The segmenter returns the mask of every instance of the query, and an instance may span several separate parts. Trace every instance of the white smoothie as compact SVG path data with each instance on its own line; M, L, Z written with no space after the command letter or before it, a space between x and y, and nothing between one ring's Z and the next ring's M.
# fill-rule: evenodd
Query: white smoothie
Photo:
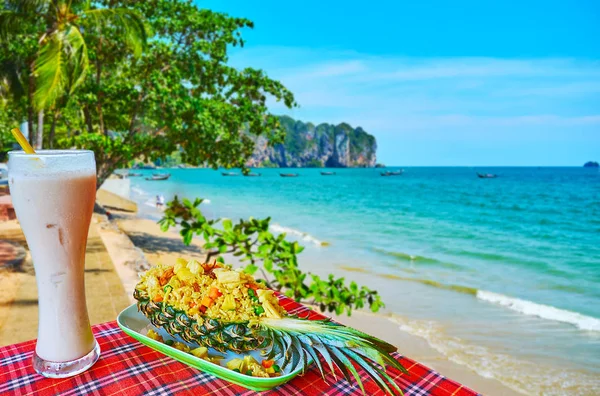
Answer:
M36 274L39 306L39 324L36 351L38 356L44 360L56 362L67 362L83 357L95 347L95 341L90 326L85 299L84 274L86 241L95 199L96 188L95 163L92 155L66 155L48 152L36 158L11 157L9 164L9 183L13 204L31 253Z

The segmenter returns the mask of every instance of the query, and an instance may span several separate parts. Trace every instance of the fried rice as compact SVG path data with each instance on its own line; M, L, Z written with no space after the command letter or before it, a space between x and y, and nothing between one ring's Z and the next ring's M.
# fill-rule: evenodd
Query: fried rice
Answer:
M142 275L136 289L145 290L153 301L166 303L177 310L184 311L189 317L193 318L201 324L205 318L212 318L227 322L255 322L262 317L283 317L285 313L274 293L241 269L234 270L229 266L220 263L206 264L201 264L194 260L186 261L180 258L174 266L162 265L155 266Z

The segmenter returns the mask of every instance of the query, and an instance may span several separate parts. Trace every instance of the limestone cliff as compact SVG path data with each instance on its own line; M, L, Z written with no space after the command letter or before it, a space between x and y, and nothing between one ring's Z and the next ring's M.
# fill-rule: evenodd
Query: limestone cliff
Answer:
M284 143L269 147L265 138L261 137L257 139L254 153L248 163L250 167L363 167L374 167L376 163L376 139L361 128L353 128L344 122L336 126L324 123L316 126L313 124L295 120L287 116L281 116L280 121L286 130L286 138Z

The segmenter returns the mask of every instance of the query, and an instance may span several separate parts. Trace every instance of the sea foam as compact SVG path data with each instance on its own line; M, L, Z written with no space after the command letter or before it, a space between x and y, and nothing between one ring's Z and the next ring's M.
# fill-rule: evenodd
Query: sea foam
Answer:
M466 366L483 377L496 379L517 392L528 395L546 395L551 396L596 394L598 382L593 374L565 367L558 368L537 362L507 355L489 347L473 344L455 336L448 334L443 326L439 323L431 321L410 319L399 315L393 314L389 319L398 324L400 330L425 339L430 346L445 356L451 361Z
M526 315L535 316L545 319L557 321L572 324L582 330L592 331L596 331L600 332L600 319L546 305L540 304L487 291L478 290L475 296L479 299L496 304Z
M571 324L582 330L589 331L600 332L600 319L584 315L578 313L528 301L466 286L442 283L434 280L400 276L393 274L386 274L376 273L360 268L345 266L340 266L341 269L354 272L368 272L375 276L382 277L389 279L414 282L437 288L473 295L478 299L486 302L496 304L510 309L524 315L534 316L545 319Z
M280 233L286 233L284 234L295 236L304 241L312 243L317 246L326 246L328 243L321 241L309 234L295 229L282 226L278 224L273 224L269 226L273 232Z
M135 192L134 193L141 196L147 195L149 194L145 191L141 189L136 187L132 187L131 190L131 192Z

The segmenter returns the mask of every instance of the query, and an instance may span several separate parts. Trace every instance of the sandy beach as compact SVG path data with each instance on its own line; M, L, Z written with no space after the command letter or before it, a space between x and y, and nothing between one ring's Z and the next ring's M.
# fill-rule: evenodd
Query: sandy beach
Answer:
M137 279L137 270L145 266L159 263L172 264L180 257L202 260L203 256L200 242L196 239L190 247L183 244L177 231L162 232L155 220L140 217L132 213L118 210L113 202L111 212L112 221L105 220L99 228L100 235L120 277L127 294L131 295ZM401 353L432 368L449 377L486 395L512 395L517 392L494 379L483 377L466 367L451 361L428 345L425 340L400 330L399 324L394 321L391 315L369 313L355 310L351 316L334 316L335 320L381 338L397 346Z

